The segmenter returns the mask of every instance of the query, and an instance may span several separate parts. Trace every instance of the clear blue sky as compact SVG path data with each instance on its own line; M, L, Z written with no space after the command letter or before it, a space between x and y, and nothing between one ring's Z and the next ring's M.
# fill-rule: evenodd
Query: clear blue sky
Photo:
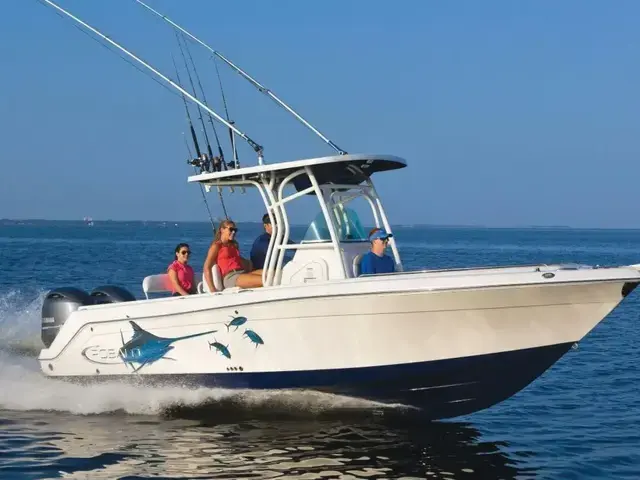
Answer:
M210 43L291 104L337 144L350 152L390 153L406 158L410 168L378 176L377 183L392 223L476 224L496 226L557 225L605 227L640 227L640 34L640 2L634 1L423 1L335 0L311 1L192 1L148 0L150 4ZM0 25L2 68L0 79L0 218L94 219L207 220L198 186L186 184L189 171L182 134L187 129L182 101L83 34L70 22L35 0L4 2ZM332 149L223 65L223 79L231 113L239 126L263 146L268 163L327 155ZM179 55L171 28L132 1L59 0L60 4L174 77L170 53ZM204 49L191 46L211 105L222 111L213 65ZM234 196L227 201L231 216L238 220L258 220L264 211L256 195ZM256 161L249 147L241 146L244 165ZM211 205L218 212L217 195L211 194Z

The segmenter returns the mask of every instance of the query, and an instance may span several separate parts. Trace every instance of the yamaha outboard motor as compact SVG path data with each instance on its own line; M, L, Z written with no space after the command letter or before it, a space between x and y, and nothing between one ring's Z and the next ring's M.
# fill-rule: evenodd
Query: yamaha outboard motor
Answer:
M46 349L49 348L57 335L61 327L72 313L82 306L89 305L93 303L92 299L88 293L83 290L73 287L62 287L50 291L46 296L42 308L42 324L41 337Z
M113 285L107 285L105 286L97 287L90 293L94 304L100 304L115 303L131 301L135 301L136 299L134 295L127 290L121 287Z

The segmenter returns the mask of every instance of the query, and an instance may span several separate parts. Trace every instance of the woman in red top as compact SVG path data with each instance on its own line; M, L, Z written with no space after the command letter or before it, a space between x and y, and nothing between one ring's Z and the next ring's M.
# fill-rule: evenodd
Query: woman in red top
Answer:
M188 244L184 243L180 243L175 250L175 260L169 266L167 271L170 279L172 295L187 295L195 293L197 289L194 280L194 272L188 261L191 252Z
M243 288L254 288L263 286L262 279L262 269L258 270L253 270L250 261L241 257L235 237L238 230L234 222L230 220L225 220L220 223L214 239L209 249L204 265L204 277L210 292L214 292L215 288L213 284L212 271L212 267L217 264L220 270L223 281L224 288L238 287Z

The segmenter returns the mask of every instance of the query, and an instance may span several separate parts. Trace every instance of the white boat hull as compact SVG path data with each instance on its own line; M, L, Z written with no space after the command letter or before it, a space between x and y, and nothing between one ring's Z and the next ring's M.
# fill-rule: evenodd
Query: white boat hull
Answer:
M148 382L171 382L229 388L256 388L277 389L306 388L419 407L434 418L452 417L483 409L510 397L538 377L609 314L640 279L636 269L556 270L551 280L530 268L405 274L298 288L281 287L215 295L200 295L120 303L82 308L71 315L49 349L42 350L39 360L45 375L83 380L112 380L125 378ZM464 278L467 287L453 289L447 284ZM137 328L138 344L129 344Z

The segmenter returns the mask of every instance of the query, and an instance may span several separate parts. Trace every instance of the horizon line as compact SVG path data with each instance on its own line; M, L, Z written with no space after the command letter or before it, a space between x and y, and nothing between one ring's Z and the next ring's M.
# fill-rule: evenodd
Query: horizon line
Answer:
M640 230L640 226L636 227L617 227L611 226L607 227L587 226L547 225L502 225L460 224L417 223L413 224L397 223L394 228L419 227L441 228L484 229L545 229L568 230ZM205 220L152 220L130 219L125 220L103 219L94 219L88 216L95 225L96 222L109 223L172 223L177 225L181 223L194 224L209 224L212 222ZM32 218L0 218L0 223L9 222L46 222L53 223L57 222L76 223L88 223L87 219L54 219ZM241 224L252 224L261 225L262 221L235 221L235 223ZM305 224L292 223L289 225L303 227L309 224ZM219 223L220 220L215 219L213 223Z

